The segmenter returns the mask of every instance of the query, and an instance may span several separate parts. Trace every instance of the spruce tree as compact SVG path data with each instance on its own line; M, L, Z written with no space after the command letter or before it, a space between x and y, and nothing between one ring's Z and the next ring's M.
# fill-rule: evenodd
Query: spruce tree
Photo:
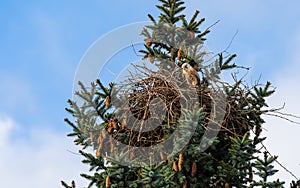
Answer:
M278 159L260 148L266 138L261 136L264 121L262 115L268 112L266 98L274 93L270 82L249 87L244 84L244 80L234 77L234 84L220 80L220 75L225 72L241 68L232 61L237 56L220 53L213 57L213 61L206 67L208 51L203 48L209 29L200 30L204 18L198 19L199 11L195 12L191 19L187 19L183 13L185 8L183 0L159 0L157 7L161 12L158 19L149 14L148 16L152 23L144 28L141 33L145 38L145 46L140 51L144 58L152 63L158 69L152 70L142 66L136 67L144 77L134 76L126 84L129 88L112 83L106 86L99 80L86 86L79 82L81 89L75 93L85 102L78 104L73 100L68 101L70 107L65 109L74 116L74 122L68 119L64 120L74 129L67 135L75 138L74 143L83 147L79 152L85 158L82 162L90 166L91 174L80 174L90 181L88 187L182 187L198 188L215 187L283 187L284 182L280 180L273 181L269 180L277 171L272 164ZM165 103L165 112L162 123L151 131L141 132L130 129L128 125L134 128L135 122L130 120L129 113L136 119L145 120L150 117L150 102L158 98ZM146 162L144 158L148 149L171 138L174 144L170 150L155 150L156 154ZM187 80L182 73L184 63L197 72L200 79L199 83L193 85L193 80ZM211 127L212 115L216 109L225 111L221 122L214 122ZM223 89L217 88L218 95L222 95L226 100L220 100L212 94L216 91L213 83L221 83ZM187 94L182 100L177 99L181 92L175 89L173 84L184 89ZM215 132L214 128L219 129L216 137L204 139L208 131ZM182 102L186 104L192 101L196 103L188 110L183 108ZM122 145L143 148L133 152L126 147L118 147ZM300 181L295 180L289 185L294 188L300 187ZM74 181L69 185L62 181L62 185L66 188L75 188ZM174 83L168 82L169 75L177 79ZM182 128L181 132L172 137L178 127ZM181 148L183 141L188 139L188 143ZM93 153L88 152L86 148L94 149ZM185 137L193 132L190 138Z

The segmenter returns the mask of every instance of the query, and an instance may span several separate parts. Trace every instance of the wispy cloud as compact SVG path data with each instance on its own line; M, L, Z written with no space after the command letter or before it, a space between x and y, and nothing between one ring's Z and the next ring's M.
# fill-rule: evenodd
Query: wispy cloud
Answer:
M1 148L0 165L1 170L0 175L1 179L0 183L0 187L22 187L27 188L40 187L47 188L60 187L60 180L70 181L75 178L80 188L87 184L79 174L88 171L81 163L81 157L70 152L68 150L74 151L76 152L78 148L74 147L71 140L67 139L64 134L54 132L50 130L38 128L30 131L29 139L20 139L12 140L10 135L16 130L19 125L10 117L0 117L0 150Z
M300 102L299 98L300 94L300 73L299 75L300 67L300 37L299 32L295 36L291 36L290 39L289 45L295 47L291 49L291 54L293 54L287 61L284 67L274 73L274 86L276 87L276 91L274 95L268 101L269 105L273 107L282 107L285 103L285 107L282 112L295 115L300 117L300 109L299 111ZM300 176L299 142L300 125L294 124L282 119L270 116L266 118L266 135L267 137L266 144L272 153L279 156L279 161L290 170L299 178ZM278 167L280 170L278 176L285 180L293 179L285 170L280 167ZM300 119L289 117L287 118L300 123Z

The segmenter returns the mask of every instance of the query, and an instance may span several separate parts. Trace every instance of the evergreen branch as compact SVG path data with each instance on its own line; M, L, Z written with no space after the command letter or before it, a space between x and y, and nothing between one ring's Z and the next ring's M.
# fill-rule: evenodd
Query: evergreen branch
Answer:
M63 181L61 181L62 186L64 186L66 188L73 188L77 187L75 186L75 182L73 181L72 181L70 186L68 185Z
M276 163L288 173L298 181L299 181L299 180L295 174L294 174L283 165L276 159L275 158ZM266 146L262 143L261 143L263 148L264 148L267 153L271 156L273 156L269 151Z
M149 19L155 24L153 25L156 25L156 21L155 20L152 16L151 14L148 14Z
M181 103L176 100L180 96L168 81L160 80L155 77L157 72L146 66L133 65L137 74L130 72L130 78L125 82L125 86L130 88L123 94L129 104L118 112L124 115L119 119L115 115L114 106L110 106L110 97L115 95L116 91L112 82L107 88L98 80L91 84L91 89L79 83L81 90L75 93L85 101L79 106L73 101L68 101L71 107L65 109L76 119L75 124L67 119L65 120L74 130L67 136L77 136L74 144L97 149L96 157L90 153L78 151L85 158L81 162L89 165L91 171L100 171L91 175L82 174L80 175L90 181L88 186L105 187L233 187L252 187L256 186L271 187L281 187L283 183L278 180L270 182L269 177L277 172L273 165L277 157L265 155L263 159L256 156L262 148L257 148L259 143L263 144L265 137L261 139L260 134L263 129L263 114L274 114L278 116L286 115L273 109L265 110L261 109L267 105L265 98L274 93L269 82L264 85L256 84L250 87L244 84L244 77L237 79L236 74L232 76L234 83L220 82L225 88L223 93L226 94L226 109L221 109L225 116L221 122L216 122L215 117L209 117L215 115L217 101L212 95L213 81L218 80L223 70L233 68L247 68L231 63L236 55L229 55L228 50L238 32L236 32L226 49L208 60L205 59L206 52L201 51L205 38L203 38L218 21L203 31L198 28L205 21L204 17L197 22L198 9L194 14L189 22L185 19L185 15L178 15L185 9L183 0L158 0L162 3L156 7L161 11L158 19L148 15L153 24L143 29L141 34L145 37L144 49L140 51L144 58L148 58L160 71L171 70L171 78L176 78L179 83L185 79L177 75L182 74L182 63L189 63L197 72L201 72L202 79L196 89L196 95L199 99L200 116L197 122L192 111L182 109ZM187 145L177 154L166 159L166 152L159 153L162 162L154 165L137 167L121 167L118 162L128 156L134 160L140 156L127 150L120 152L117 159L107 153L106 162L110 165L105 165L103 156L99 155L98 151L108 149L116 151L113 147L109 148L111 143L103 141L104 136L97 131L104 127L111 134L112 138L121 143L136 147L150 147L169 138L174 131L177 125L185 128L176 139L174 147L180 147L183 140L190 139ZM145 118L148 113L150 101L158 97L163 100L167 107L167 111L161 124L154 130L147 132L134 131L126 127L127 123L134 124L128 120L126 109L131 111L135 119ZM211 122L221 130L215 139L206 139L202 136L212 127L207 127ZM254 168L258 169L257 174L263 179L258 181L252 179ZM192 132L191 125L197 126L191 138L186 137ZM210 144L209 148L203 152L199 152L205 144ZM292 188L296 188L300 181L291 183ZM248 135L251 130L255 135L253 139ZM184 114L187 120L176 118ZM101 117L101 124L96 123L97 117ZM74 188L65 183L61 183L67 188ZM182 100L189 102L189 98L184 96ZM183 45L183 50L176 46ZM287 117L300 118L291 115ZM178 26L178 20L182 25ZM189 30L185 34L184 30ZM209 62L209 66L204 65ZM127 100L126 96L130 96Z
M197 10L196 11L190 21L190 23L189 26L190 24L195 22L195 20L200 12L201 11Z

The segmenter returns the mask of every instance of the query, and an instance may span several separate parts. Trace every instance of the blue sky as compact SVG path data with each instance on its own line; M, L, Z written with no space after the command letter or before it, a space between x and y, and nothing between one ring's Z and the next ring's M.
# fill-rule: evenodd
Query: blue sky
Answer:
M3 0L0 7L0 114L0 148L3 152L0 158L0 168L5 169L0 175L5 180L0 182L0 187L16 187L20 185L27 187L45 187L45 183L51 187L58 187L60 179L79 179L78 175L84 168L80 163L80 157L70 153L66 150L77 151L72 145L72 141L64 136L71 130L63 121L67 114L64 109L67 105L66 100L72 97L73 78L81 58L90 45L101 36L120 26L140 21L148 21L146 14L158 15L155 5L156 1L129 0L125 1L112 0L103 2L98 0L85 1L52 1L44 2L31 0L27 1L7 1ZM203 28L219 20L218 24L212 28L208 38L207 45L210 50L217 53L225 49L237 30L238 33L228 51L237 54L236 62L241 65L253 67L247 76L247 80L255 82L261 74L261 81L270 80L277 88L277 94L269 100L271 106L277 107L286 102L286 111L300 116L298 97L299 93L300 69L300 2L295 0L286 1L232 0L225 1L211 0L196 1L188 0L186 14L190 15L197 9L201 10L200 16L207 18ZM300 167L299 152L292 150L293 146L299 149L297 137L300 130L299 126L277 119L267 117L266 133L269 137L267 142L274 154L279 155L282 163L291 168L300 178ZM16 173L21 181L12 181L9 186L9 180L14 180L13 173L18 169L23 169ZM284 179L291 178L283 172L279 175Z

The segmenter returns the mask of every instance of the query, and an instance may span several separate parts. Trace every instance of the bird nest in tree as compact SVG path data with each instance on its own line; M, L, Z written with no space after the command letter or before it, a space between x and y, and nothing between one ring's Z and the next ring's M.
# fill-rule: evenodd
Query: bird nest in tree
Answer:
M181 124L180 119L184 110L186 105L197 105L198 111L202 108L205 113L201 123L196 122L197 126L201 126L206 130L214 128L208 126L210 122L220 127L221 134L219 140L221 141L219 145L220 148L228 147L227 135L224 138L224 134L231 136L241 136L250 130L254 128L248 121L249 115L247 111L240 112L240 105L247 102L247 98L239 94L245 92L240 88L235 88L235 94L227 96L226 101L219 101L218 97L214 97L213 90L208 80L202 79L199 85L195 86L187 82L180 69L173 72L167 71L167 73L159 74L152 72L148 73L143 77L139 74L135 76L131 75L130 79L126 80L121 84L114 86L114 92L112 92L112 105L115 110L111 119L111 122L107 124L108 128L108 132L112 134L113 138L126 145L137 147L147 147L156 145L163 142L171 136L177 126ZM214 119L218 111L225 114L221 122L216 122ZM217 106L222 103L223 109ZM191 122L191 119L186 120Z
M125 133L131 137L126 144L137 147L141 146L145 147L154 145L163 142L168 134L170 134L175 127L181 114L180 94L172 84L166 80L153 76L147 77L147 78L136 80L130 83L131 87L124 92L122 90L121 95L126 99L118 101L119 106L116 107L116 115L121 127L120 133Z
M177 120L180 115L181 111L180 100L179 102L180 95L176 89L167 81L160 78L154 77L148 77L150 78L143 79L137 82L136 83L134 89L130 94L130 96L128 100L129 104L129 108L132 113L134 117L140 120L147 120L153 116L157 116L159 115L157 111L150 111L150 107L162 107L164 108L159 110L161 112L166 110L166 116L169 118L164 120L168 127L170 127Z
M220 130L217 147L225 149L230 147L229 136L241 136L250 130L257 129L257 135L261 130L260 126L254 126L258 124L253 117L258 112L251 110L241 110L249 106L249 96L243 96L244 90L240 87L233 87L231 92L226 96L226 101L219 101L218 97L214 97L214 92L209 82L202 78L200 84L195 86L186 82L186 80L181 71L177 69L176 71L159 74L152 72L143 77L139 74L131 77L118 85L112 86L112 91L109 97L106 97L107 106L113 111L112 116L107 118L108 122L105 125L107 131L111 136L105 135L106 131L102 131L97 141L97 155L105 156L105 152L109 151L113 152L116 145L113 140L129 146L143 148L154 146L163 142L170 138L178 126L194 120L188 118L185 114L186 105L191 105L199 110L202 108L205 115L201 117L201 121L193 122L200 126L203 131L196 133L196 136L189 139L195 144L200 144L204 131L214 129L208 125L211 123L215 124ZM221 122L216 122L215 119L217 111L225 114ZM129 155L133 158L137 156L143 156L142 153L135 153L133 152ZM181 121L181 116L185 116L185 122ZM221 102L224 108L218 108ZM213 156L218 159L218 152ZM180 133L179 137L184 136L184 133ZM125 146L124 150L129 149ZM144 150L137 150L140 152Z

